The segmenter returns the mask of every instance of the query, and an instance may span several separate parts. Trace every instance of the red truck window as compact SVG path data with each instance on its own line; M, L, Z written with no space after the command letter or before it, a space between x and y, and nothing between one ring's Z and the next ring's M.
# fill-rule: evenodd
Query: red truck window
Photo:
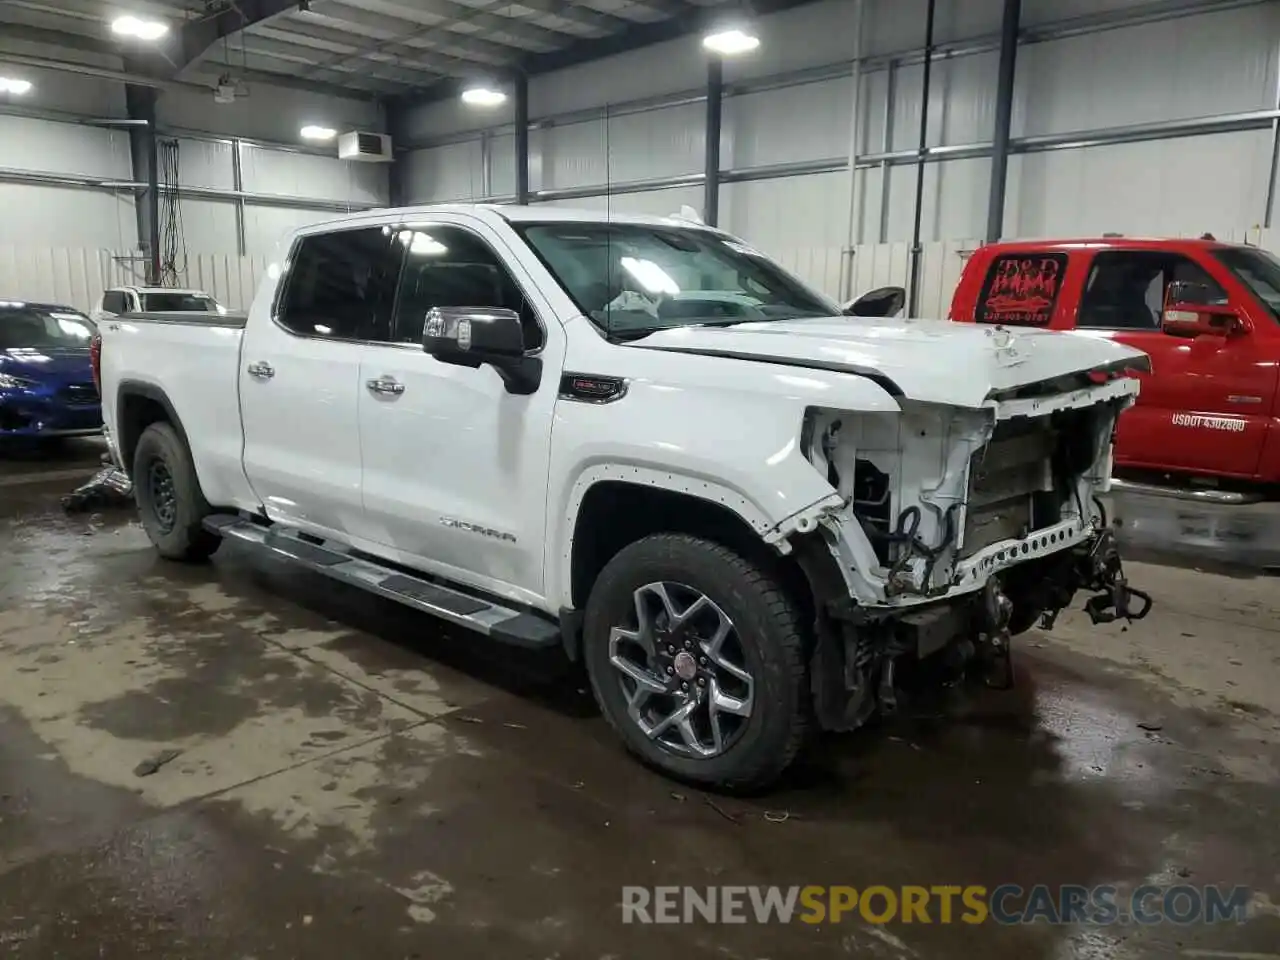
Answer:
M1046 326L1050 321L1066 267L1068 256L1064 253L1000 255L993 262L980 294L974 319L980 323Z
M1197 264L1183 256L1159 251L1110 251L1096 254L1080 302L1077 324L1083 328L1126 330L1159 330L1165 292L1172 281L1193 282L1208 287L1218 302L1226 303L1226 295L1215 281Z

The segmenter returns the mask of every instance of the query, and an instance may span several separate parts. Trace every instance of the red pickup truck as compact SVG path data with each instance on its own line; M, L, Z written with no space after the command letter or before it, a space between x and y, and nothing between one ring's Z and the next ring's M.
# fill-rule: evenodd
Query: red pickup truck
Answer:
M1080 335L1113 338L1146 352L1152 360L1152 373L1139 375L1143 384L1137 404L1120 418L1116 441L1116 466L1192 478L1280 483L1280 259L1256 247L1221 243L1210 238L1183 240L1108 237L1092 240L1009 242L983 246L968 259L949 312L951 320L1074 331Z

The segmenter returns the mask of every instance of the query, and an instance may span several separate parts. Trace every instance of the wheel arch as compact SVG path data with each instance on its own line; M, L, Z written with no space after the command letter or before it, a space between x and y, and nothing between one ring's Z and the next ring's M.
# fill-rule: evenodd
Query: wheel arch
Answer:
M134 453L139 439L146 428L156 422L168 422L178 434L183 443L190 449L190 445L180 418L166 392L156 384L137 380L122 380L117 389L115 441L121 461L121 467L127 472L131 472Z
M811 615L813 594L801 566L762 539L773 524L767 516L741 494L712 482L639 467L591 470L575 486L567 512L561 554L554 563L560 579L559 593L567 601L561 612L566 652L575 660L580 656L582 613L593 585L606 564L629 544L658 533L685 533L725 546L776 576L802 606L807 619Z

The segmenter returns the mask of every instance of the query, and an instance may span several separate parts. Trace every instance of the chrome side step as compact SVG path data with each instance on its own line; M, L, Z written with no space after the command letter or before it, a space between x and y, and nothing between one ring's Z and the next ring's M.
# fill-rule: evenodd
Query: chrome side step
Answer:
M1111 491L1129 494L1138 494L1173 499L1220 504L1247 504L1259 502L1265 498L1259 493L1220 490L1212 488L1183 488L1115 479L1111 479Z
M542 616L505 607L493 601L384 566L371 559L353 556L348 548L329 541L316 542L288 529L267 526L236 515L213 515L204 520L205 528L226 538L263 547L315 571L506 643L533 648L559 647L562 642L560 627L556 622Z

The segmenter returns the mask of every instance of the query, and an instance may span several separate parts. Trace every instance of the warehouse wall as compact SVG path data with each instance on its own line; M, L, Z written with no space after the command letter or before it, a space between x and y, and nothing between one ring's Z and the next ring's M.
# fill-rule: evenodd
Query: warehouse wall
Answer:
M1280 47L1280 4L1270 2L1158 3L1135 0L1023 0L1023 41L1019 48L1004 235L1024 237L1105 232L1238 235L1263 222L1271 167ZM726 62L721 156L720 223L774 253L814 282L840 295L867 271L849 261L910 240L914 221L926 0L866 0L860 67L854 80L858 39L853 0L826 0L760 19L761 49L753 56ZM536 200L602 209L607 194L613 208L673 213L682 204L702 207L706 60L695 36L531 79L530 186ZM921 213L921 241L968 250L985 234L1002 0L938 0ZM410 201L509 199L514 188L511 111L480 111L451 100L414 109L401 136L414 148L400 162Z
M179 87L162 91L156 106L161 143L177 143L176 190L162 189L162 198L176 197L177 272L194 279L202 270L200 256L266 257L292 229L352 210L387 204L387 166L339 161L332 145L316 149L293 143L302 125L319 122L340 129L384 130L380 106L370 101L340 99L253 84L235 104L215 104L211 90ZM56 71L23 70L35 88L23 102L0 104L0 247L9 244L51 257L50 263L96 263L97 250L111 250L124 279L141 280L147 260L140 251L128 129L116 122L127 117L123 84ZM26 290L4 290L4 295L33 296Z

